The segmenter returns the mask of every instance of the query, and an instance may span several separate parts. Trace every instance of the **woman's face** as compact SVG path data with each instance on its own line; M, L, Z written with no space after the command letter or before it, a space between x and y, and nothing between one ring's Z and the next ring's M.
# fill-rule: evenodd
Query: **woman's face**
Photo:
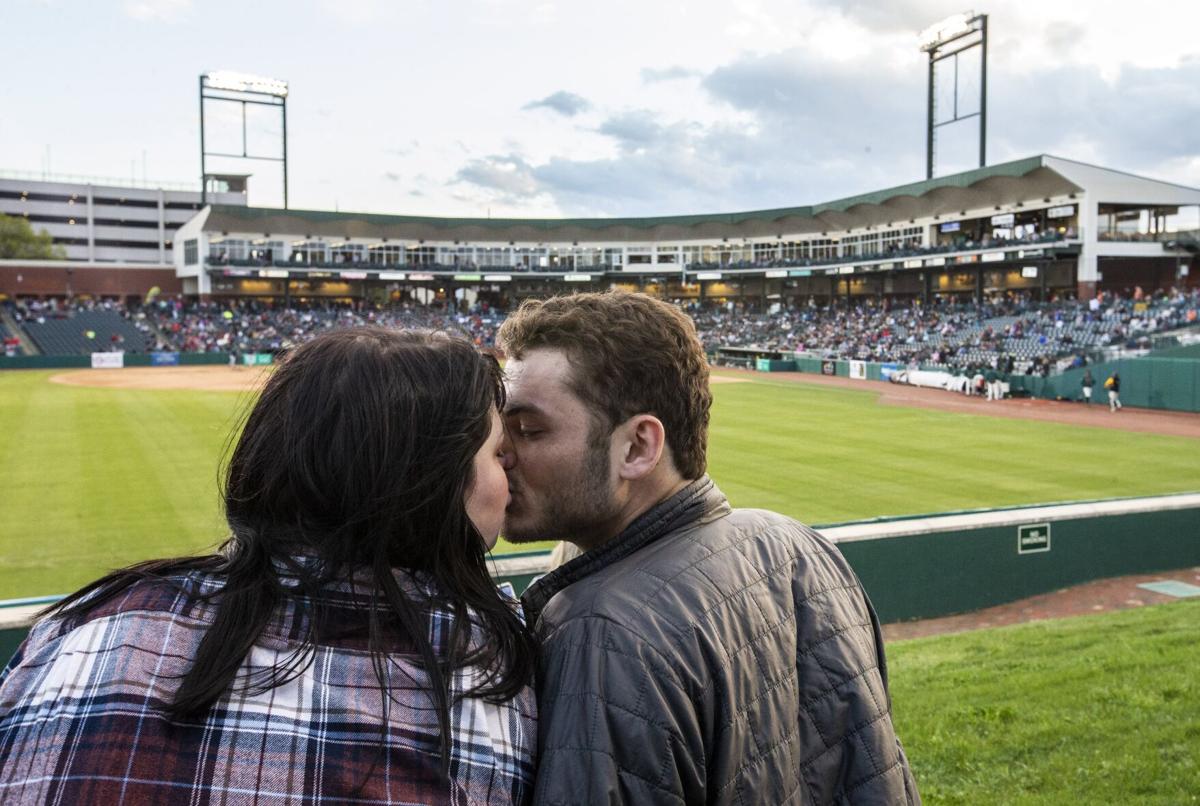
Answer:
M504 430L499 414L493 410L491 414L491 428L489 436L474 458L473 469L474 479L465 501L466 513L483 538L487 549L494 548L504 522L505 512L509 502L509 492L506 471L512 463L511 454L505 450Z

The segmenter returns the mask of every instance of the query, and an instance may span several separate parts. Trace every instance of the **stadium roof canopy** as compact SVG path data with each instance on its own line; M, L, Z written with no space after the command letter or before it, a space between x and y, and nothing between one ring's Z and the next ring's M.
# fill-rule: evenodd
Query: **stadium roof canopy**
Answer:
M569 218L545 219L485 218L447 218L214 205L203 228L208 231L285 233L329 237L478 242L659 242L736 238L754 238L845 231L883 225L894 226L912 220L1064 196L1085 191L1088 184L1134 183L1154 195L1161 195L1163 204L1195 204L1200 202L1200 191L1046 155L1040 155L815 205L733 213L631 218Z

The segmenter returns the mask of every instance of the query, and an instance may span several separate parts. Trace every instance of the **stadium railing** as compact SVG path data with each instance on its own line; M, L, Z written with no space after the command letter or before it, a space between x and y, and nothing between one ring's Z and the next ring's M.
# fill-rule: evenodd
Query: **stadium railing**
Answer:
M837 546L856 571L883 623L939 617L981 609L1103 578L1168 571L1200 565L1200 542L1195 529L1200 520L1200 492L1145 497L1073 502L874 519L813 527ZM6 662L26 634L36 612L59 597L49 596L0 602L0 662ZM533 578L548 571L549 552L524 552L488 560L497 583L510 582L519 595Z

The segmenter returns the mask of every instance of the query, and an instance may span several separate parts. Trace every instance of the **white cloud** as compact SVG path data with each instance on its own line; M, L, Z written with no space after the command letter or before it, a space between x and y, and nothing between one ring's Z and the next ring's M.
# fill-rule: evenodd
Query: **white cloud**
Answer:
M182 18L192 7L191 0L125 0L123 7L124 12L129 16L135 19L145 21L174 22Z
M389 9L389 5L381 0L322 0L321 5L327 14L347 24L356 25L375 22L386 16Z

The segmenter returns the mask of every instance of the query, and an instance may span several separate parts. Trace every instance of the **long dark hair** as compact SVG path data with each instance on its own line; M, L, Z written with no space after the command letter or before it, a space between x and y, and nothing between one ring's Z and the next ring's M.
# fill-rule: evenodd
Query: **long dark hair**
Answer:
M488 576L483 539L466 514L465 497L473 481L473 457L489 437L493 412L503 408L504 389L499 365L463 339L440 333L357 327L323 334L295 349L272 374L248 416L225 472L224 505L231 536L216 556L151 561L112 573L64 599L48 612L69 618L80 616L139 581L199 569L221 576L216 613L167 712L179 720L205 712L229 689L245 657L284 597L301 594L313 607L300 651L265 675L263 689L285 682L306 667L321 636L320 590L328 584L369 578L364 602L369 609L367 638L379 684L385 689L388 636L400 636L420 653L441 725L443 771L449 763L449 674L468 665L482 670L470 694L498 703L515 697L532 679L536 649L530 633ZM425 611L435 606L453 613L451 637L440 657L432 645ZM430 579L433 601L416 601L396 580L393 569L408 569ZM298 589L280 583L281 564Z

